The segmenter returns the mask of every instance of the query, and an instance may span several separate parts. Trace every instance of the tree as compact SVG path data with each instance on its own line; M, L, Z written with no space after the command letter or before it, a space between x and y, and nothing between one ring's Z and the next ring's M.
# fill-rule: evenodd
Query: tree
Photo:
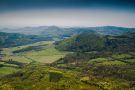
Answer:
M2 51L3 51L1 47L0 49L0 61L2 58Z

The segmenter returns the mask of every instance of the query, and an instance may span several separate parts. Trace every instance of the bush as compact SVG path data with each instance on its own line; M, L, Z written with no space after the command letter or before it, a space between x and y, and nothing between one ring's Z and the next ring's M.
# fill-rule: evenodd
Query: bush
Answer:
M14 90L14 88L9 84L5 84L1 86L0 85L0 90Z
M52 80L54 82L58 82L63 76L62 72L58 71L50 71L49 74L49 79L52 83Z
M82 77L80 81L87 84L89 81L89 77L83 77L83 79Z
M0 63L0 67L3 67L5 65L1 64Z

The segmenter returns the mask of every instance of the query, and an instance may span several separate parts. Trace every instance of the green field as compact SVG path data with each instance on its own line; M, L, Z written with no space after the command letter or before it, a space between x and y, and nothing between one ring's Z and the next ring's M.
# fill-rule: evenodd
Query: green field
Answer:
M6 55L1 59L4 61L10 61L8 60L12 59L12 61L16 61L20 63L28 64L34 61L42 63L51 63L59 59L60 58L64 57L68 52L62 52L57 50L53 44L53 41L44 41L40 42L32 44L21 46L8 48L4 48L2 53ZM19 66L15 64L10 64L5 62L1 62L0 60L0 64L4 66L2 67L0 67L0 76L2 76L13 73L19 70L18 68L15 68ZM33 47L33 46L35 47L42 46L41 50L35 51L34 49L29 51L17 53L12 53L15 51L30 48L28 47Z
M19 71L19 69L12 67L8 67L4 66L6 67L1 67L0 70L0 77L10 74L14 73L18 71Z
M105 65L126 65L126 63L119 61L105 61L107 62L103 62L100 64Z
M88 64L89 63L96 62L102 62L112 60L109 58L98 58L94 59L89 60Z
M128 62L135 63L135 58L133 59L127 59L126 61Z
M111 56L113 57L111 58L118 59L127 59L133 57L129 54L115 54Z
M62 52L57 50L53 44L53 41L42 41L44 42L39 42L34 44L26 45L17 47L9 48L5 48L3 52L3 53L7 55L3 58L3 60L7 60L12 59L12 60L24 63L29 63L33 60L39 62L45 63L49 63L54 62L54 61L59 59L60 58L64 57L67 53L68 52ZM12 53L14 51L23 49L28 48L32 46L40 46L38 45L42 45L42 49L37 51L34 50L34 49L30 51L22 52L16 54ZM29 59L30 58L32 59Z

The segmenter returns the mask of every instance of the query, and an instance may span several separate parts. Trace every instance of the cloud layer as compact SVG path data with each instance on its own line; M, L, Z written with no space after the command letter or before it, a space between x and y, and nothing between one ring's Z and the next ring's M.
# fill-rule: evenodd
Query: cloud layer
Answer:
M7 13L0 14L0 25L3 26L38 26L49 25L66 26L100 26L105 25L103 26L109 25L122 26L131 27L135 27L135 13L129 12L118 11L112 10L111 11L109 10L87 9L52 9L44 10L38 9L40 10L29 10L19 11Z
M0 0L0 25L1 27L16 26L36 26L49 25L68 26L96 26L109 25L122 26L131 27L135 27L134 22L135 24L135 0Z

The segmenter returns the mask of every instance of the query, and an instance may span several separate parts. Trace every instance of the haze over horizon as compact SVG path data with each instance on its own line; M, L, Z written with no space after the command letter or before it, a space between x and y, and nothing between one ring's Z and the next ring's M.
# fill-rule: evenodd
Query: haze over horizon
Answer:
M127 27L131 27L131 28L135 27L135 4L134 0L87 0L58 0L60 1L52 0L19 0L21 1L15 0L11 0L13 1L7 0L1 0L0 3L0 27L17 27L36 26L53 26L51 25L60 26L69 26L86 27L105 26L114 26Z

